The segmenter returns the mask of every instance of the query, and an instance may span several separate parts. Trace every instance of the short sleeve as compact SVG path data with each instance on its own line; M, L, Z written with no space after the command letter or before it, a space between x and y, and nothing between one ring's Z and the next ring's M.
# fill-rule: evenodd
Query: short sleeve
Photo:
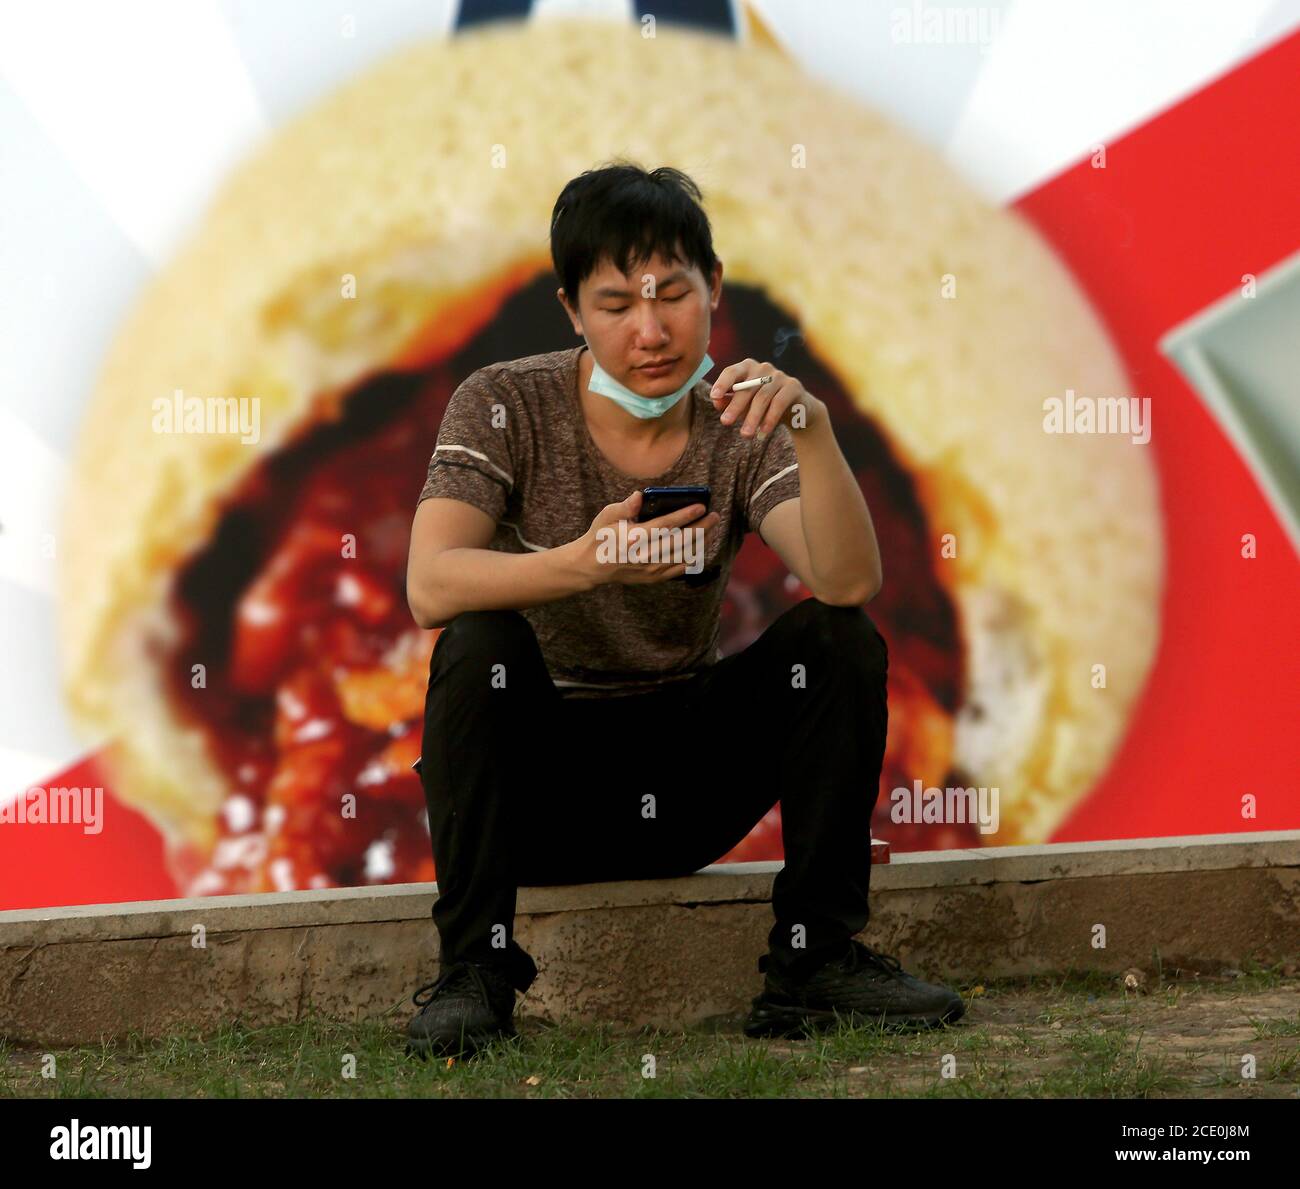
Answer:
M467 377L449 398L417 505L430 497L454 498L478 508L499 522L514 486L515 428L516 419L509 393L493 384L490 374L481 369Z
M800 493L798 463L791 432L785 424L779 424L763 445L755 465L750 472L745 515L746 531L757 533L764 519L773 508L786 500L798 498Z

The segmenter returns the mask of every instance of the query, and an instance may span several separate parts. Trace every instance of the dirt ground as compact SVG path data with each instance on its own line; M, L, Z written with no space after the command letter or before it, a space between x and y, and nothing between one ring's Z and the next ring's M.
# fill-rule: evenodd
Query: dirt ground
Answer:
M1064 994L1040 986L963 989L967 1015L952 1028L869 1045L861 1061L844 1069L850 1096L1015 1095L1231 1098L1300 1097L1300 979L1290 978L1271 988L1234 987L1232 979L1166 986L1154 991L1120 985ZM795 1056L808 1053L813 1041L767 1041L771 1054Z
M967 1010L956 1026L898 1034L864 1023L795 1040L746 1038L739 1018L716 1019L685 1030L619 1030L601 1023L552 1025L532 1018L519 1018L520 1037L465 1060L418 1061L405 1053L404 1030L411 1005L397 1004L385 1017L358 1024L315 1019L284 1026L246 1029L237 1020L213 1035L134 1038L56 1050L0 1041L0 1097L116 1098L121 1097L557 1097L561 1098L978 1097L1276 1099L1300 1097L1300 980L1289 967L1232 975L1170 981L1097 975L958 986Z

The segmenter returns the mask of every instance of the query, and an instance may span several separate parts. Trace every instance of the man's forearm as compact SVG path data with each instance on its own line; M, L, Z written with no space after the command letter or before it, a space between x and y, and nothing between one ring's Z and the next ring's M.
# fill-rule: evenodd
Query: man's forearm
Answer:
M792 433L799 464L801 518L811 566L821 588L855 602L869 599L882 581L882 566L873 525L863 494L836 441L829 418Z
M408 595L412 613L420 627L428 629L442 627L467 610L523 609L590 589L593 583L577 564L577 555L568 545L546 550L515 553L479 548L454 548L441 551L427 562Z

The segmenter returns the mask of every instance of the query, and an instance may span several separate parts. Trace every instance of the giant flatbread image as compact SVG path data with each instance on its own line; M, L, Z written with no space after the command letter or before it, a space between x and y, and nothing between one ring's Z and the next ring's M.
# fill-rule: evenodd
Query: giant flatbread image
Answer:
M175 875L189 895L434 878L415 759L433 634L413 625L403 594L410 520L447 399L468 370L564 344L570 332L555 301L547 238L552 203L567 179L616 155L682 168L701 183L727 285L709 353L723 366L745 356L772 358L770 330L796 331L806 365L775 359L826 400L881 537L886 587L868 609L890 642L890 739L878 816L888 837L888 790L916 781L998 787L1002 829L969 845L1044 841L1101 776L1123 738L1158 642L1164 539L1150 449L1119 435L1044 433L1043 400L1065 393L1108 398L1129 391L1122 365L1088 301L1031 225L985 200L927 146L770 50L660 24L655 38L618 24L572 20L496 25L406 48L285 125L226 181L188 240L142 294L114 339L84 416L67 494L60 561L63 688L76 722L109 736L114 791L162 829ZM759 543L736 563L727 614L732 648L797 595ZM158 431L156 401L185 397L258 399L259 435Z

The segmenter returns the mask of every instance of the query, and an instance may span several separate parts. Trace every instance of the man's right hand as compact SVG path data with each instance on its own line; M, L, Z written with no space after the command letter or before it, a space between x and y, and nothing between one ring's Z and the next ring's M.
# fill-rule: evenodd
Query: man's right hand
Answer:
M639 535L645 538L647 553L652 539L648 534L658 528L704 529L703 544L693 555L696 563L704 569L720 516L716 511L703 515L703 505L697 504L643 523L634 523L644 497L639 488L622 502L607 505L597 514L586 534L566 547L574 551L576 564L593 588L608 582L627 584L648 584L672 579L686 573L688 562L672 562L672 538L664 537L660 541L661 556L669 559L656 562L618 561L619 521L627 521L626 540L629 552ZM695 549L694 539L688 543Z

